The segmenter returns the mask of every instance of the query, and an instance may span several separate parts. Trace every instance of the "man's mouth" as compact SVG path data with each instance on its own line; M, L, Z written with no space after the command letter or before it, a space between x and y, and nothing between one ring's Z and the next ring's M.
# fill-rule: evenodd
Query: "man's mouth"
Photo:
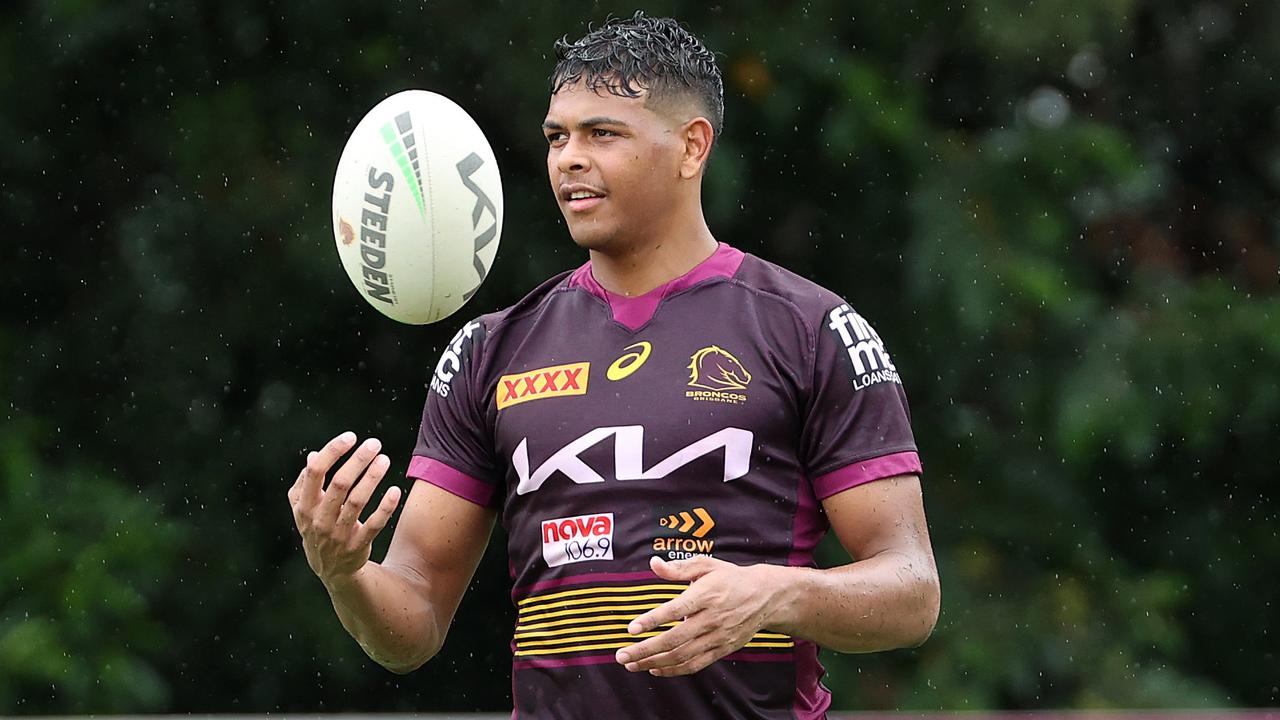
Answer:
M602 202L605 197L605 193L590 189L574 189L567 194L566 198L566 203L570 210L574 212L584 212L591 209Z
M575 213L580 213L585 210L589 210L604 201L604 197L599 195L590 195L590 193L579 193L575 192L568 200L568 209L575 211Z

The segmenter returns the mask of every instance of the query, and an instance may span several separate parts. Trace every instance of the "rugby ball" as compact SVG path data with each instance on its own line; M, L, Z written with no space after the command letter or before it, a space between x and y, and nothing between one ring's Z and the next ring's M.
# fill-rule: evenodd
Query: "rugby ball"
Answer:
M345 271L362 297L389 318L408 324L430 324L451 315L473 296L488 273L498 249L504 212L500 177L492 149L477 123L459 106L440 94L422 90L406 90L387 97L370 110L353 130L340 157L334 180L332 204L335 243Z

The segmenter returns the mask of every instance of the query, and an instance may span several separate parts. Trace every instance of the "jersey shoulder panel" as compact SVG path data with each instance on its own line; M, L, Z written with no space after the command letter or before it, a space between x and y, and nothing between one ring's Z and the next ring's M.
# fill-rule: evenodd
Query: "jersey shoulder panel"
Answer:
M820 499L863 482L897 473L904 468L918 470L918 460L906 400L898 372L878 332L839 295L784 268L748 255L735 281L783 300L794 308L813 343L808 379L803 390L805 410L800 457ZM897 465L876 464L869 470L858 462L885 457L892 459ZM910 455L910 466L906 465L900 454Z
M814 331L823 313L845 302L839 295L815 282L773 263L748 253L734 280L756 290L773 295L792 305L810 331Z
M780 266L747 253L741 268L733 280L758 292L772 296L789 305L800 320L813 346L819 345L819 339L824 332L829 334L837 330L844 316L855 319L860 328L868 324L844 297L829 289ZM879 340L879 336L868 326L863 329ZM840 334L844 345L848 345L850 341L846 334Z
M491 350L506 341L514 339L518 341L520 335L529 328L528 321L537 317L544 308L562 293L568 290L568 281L571 271L564 271L544 281L515 303L505 308L482 315L475 320L483 326L484 345L480 349L480 356L477 369L478 376L484 377L489 368L489 364L493 354Z
M494 454L494 429L489 407L493 382L489 376L502 362L499 350L507 337L520 340L521 318L533 317L549 300L568 275L564 273L545 281L517 303L500 311L484 314L465 323L444 348L431 379L409 475L435 484L457 495L482 505L495 505L500 499L502 464Z
M568 281L571 271L564 271L544 281L515 303L503 309L482 315L478 320L484 324L487 334L497 333L508 329L514 325L518 325L520 320L536 313L560 293L568 290Z

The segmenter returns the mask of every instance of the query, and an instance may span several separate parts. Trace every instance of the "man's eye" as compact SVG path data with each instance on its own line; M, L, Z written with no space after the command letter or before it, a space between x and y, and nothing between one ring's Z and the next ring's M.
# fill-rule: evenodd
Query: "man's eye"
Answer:
M564 133L551 133L546 136L548 144L554 144L563 140L565 136Z
M598 137L613 136L617 134L612 131L608 130L599 128L593 130L594 134Z

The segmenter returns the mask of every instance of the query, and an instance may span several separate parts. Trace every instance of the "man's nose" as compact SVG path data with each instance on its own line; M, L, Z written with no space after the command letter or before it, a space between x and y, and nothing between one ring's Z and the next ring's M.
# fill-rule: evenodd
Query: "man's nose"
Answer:
M590 170L591 164L589 154L581 140L574 136L570 136L566 143L561 149L557 162L559 170L564 173L580 173Z

